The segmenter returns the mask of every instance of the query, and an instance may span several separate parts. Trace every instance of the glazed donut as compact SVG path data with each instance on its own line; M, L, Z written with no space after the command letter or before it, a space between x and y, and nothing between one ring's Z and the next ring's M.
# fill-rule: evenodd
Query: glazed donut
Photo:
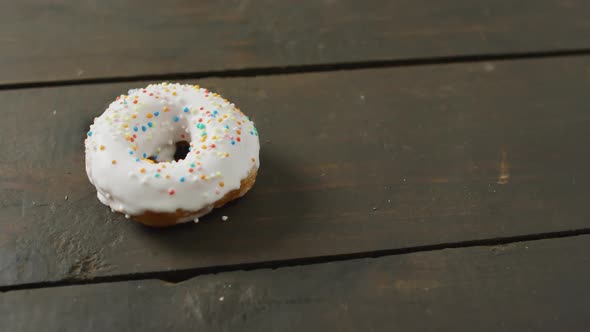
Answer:
M102 115L94 119L85 139L85 165L89 180L96 187L98 199L113 210L149 226L161 227L198 219L212 210L245 194L254 184L259 164L259 142L258 133L252 121L231 103L219 95L199 86L162 83L131 91L116 98Z

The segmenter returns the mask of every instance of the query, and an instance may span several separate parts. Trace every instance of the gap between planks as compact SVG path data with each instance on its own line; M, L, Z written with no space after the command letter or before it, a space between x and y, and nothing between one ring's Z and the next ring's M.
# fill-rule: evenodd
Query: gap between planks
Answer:
M301 258L273 261L216 266L201 268L128 274L108 276L100 276L90 279L69 279L5 286L0 286L0 293L23 290L29 290L80 285L86 285L117 282L148 280L156 279L168 283L175 284L183 282L199 276L226 272L247 271L266 269L273 269L338 262L348 260L377 258L438 250L468 248L473 247L506 245L515 243L580 236L590 234L590 228L515 236L454 242L403 248L382 250L345 254Z
M506 61L524 59L535 59L555 57L573 57L590 55L590 48L570 49L546 51L515 53L504 53L477 55L449 56L392 60L384 60L361 62L349 62L326 64L317 64L271 67L259 67L213 71L187 72L147 75L113 77L35 82L12 83L0 85L0 91L7 90L84 85L118 83L141 81L155 81L189 79L220 78L268 76L322 72L384 68L395 67L450 64L491 61Z

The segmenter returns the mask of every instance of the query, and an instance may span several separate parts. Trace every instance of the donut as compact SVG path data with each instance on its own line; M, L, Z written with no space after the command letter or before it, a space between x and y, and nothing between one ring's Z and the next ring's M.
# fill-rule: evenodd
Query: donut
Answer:
M163 227L194 220L227 203L244 195L254 184L259 166L259 137L254 123L233 104L219 95L197 85L161 83L133 90L116 98L99 117L95 118L85 140L85 167L90 182L96 187L98 200L113 210L148 226Z

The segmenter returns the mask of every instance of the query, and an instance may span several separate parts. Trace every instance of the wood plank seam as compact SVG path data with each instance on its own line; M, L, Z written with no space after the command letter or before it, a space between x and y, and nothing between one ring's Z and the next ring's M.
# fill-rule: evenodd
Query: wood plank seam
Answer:
M0 84L0 90L13 90L35 88L118 83L141 81L160 81L190 79L221 78L231 78L265 76L329 72L336 71L404 67L466 63L473 63L489 61L508 61L524 59L539 59L557 57L577 57L590 55L589 48L532 52L487 54L475 55L431 57L390 60L350 62L323 64L299 65L272 67L254 67L242 69L231 69L215 71L177 72L162 74L82 79L47 81Z
M0 293L25 290L60 287L76 285L84 285L155 279L174 284L183 282L200 276L227 272L246 271L265 269L275 269L329 263L371 258L377 258L443 250L477 247L489 247L526 242L590 235L590 228L582 229L525 235L454 242L430 245L393 249L335 255L312 257L273 261L250 263L179 270L105 276L99 276L88 279L67 279L56 281L43 282L4 286L0 286Z

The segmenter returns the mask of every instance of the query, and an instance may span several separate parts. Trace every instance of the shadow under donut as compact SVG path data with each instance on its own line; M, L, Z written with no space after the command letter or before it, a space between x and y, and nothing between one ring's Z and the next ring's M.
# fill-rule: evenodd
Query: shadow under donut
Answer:
M145 236L144 240L152 243L161 258L176 260L202 261L203 265L209 262L216 264L234 264L249 259L263 260L273 258L273 251L277 250L286 236L297 232L297 223L309 210L310 205L306 198L305 192L297 189L297 185L303 181L298 177L303 176L296 168L286 152L276 147L266 146L261 152L261 163L255 185L244 197L231 202L201 218L198 224L188 223L163 229L154 229L139 225L140 233Z

